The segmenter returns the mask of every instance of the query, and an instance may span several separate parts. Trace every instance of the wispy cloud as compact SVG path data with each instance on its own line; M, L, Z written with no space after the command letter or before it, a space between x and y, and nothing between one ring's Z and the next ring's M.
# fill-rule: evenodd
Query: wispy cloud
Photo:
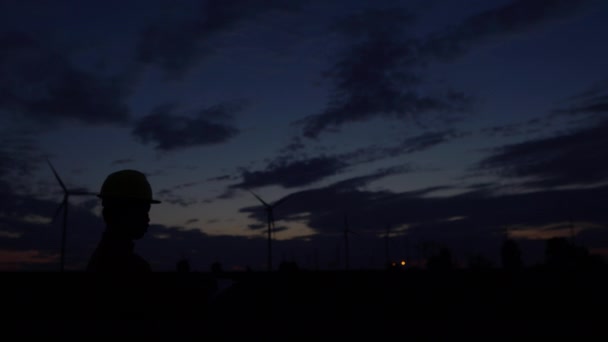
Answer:
M276 242L275 246L278 256L284 250L299 256L306 255L312 245L319 249L321 258L327 257L323 251L335 248L336 234L341 234L344 227L344 214L348 214L350 229L359 235L353 235L351 243L359 247L353 250L353 259L368 258L369 254L382 255L383 237L387 224L394 229L407 224L407 229L395 230L392 236L401 246L403 234L412 242L432 241L450 246L455 251L483 251L491 256L496 252L503 238L502 231L504 225L534 229L551 224L557 225L570 217L579 222L588 221L606 225L608 217L600 199L608 197L608 188L550 191L504 196L493 196L490 192L448 197L428 197L441 186L401 193L363 190L361 186L365 181L346 181L319 188L292 193L284 203L277 207L275 214L281 228L289 230L292 222L305 223L319 234L302 239ZM225 265L242 265L246 263L262 270L265 261L266 241L264 237L210 236L198 230L152 224L146 237L138 242L136 248L139 253L151 262L154 270L173 270L179 258L187 257L196 269L203 270L218 258ZM0 267L27 270L58 270L57 259L60 243L60 225L24 219L45 213L49 216L55 211L57 203L14 194L9 191L0 191L0 200L7 205L0 208ZM103 220L80 206L70 206L70 221L76 223L69 233L66 260L69 269L83 269L103 231ZM577 229L577 241L591 248L603 246L608 238L608 230L597 228ZM266 227L266 217L258 205L240 209L256 221L242 229L255 228L262 229ZM368 174L370 180L384 172Z
M243 171L241 175L242 177L242 182L232 185L231 188L251 188L272 185L280 185L286 188L295 187L312 184L325 178L337 174L346 168L346 164L335 158L327 157L316 157L311 159L292 161L281 158L276 160L269 164L265 170L261 171Z
M438 57L445 60L451 60L467 52L476 45L507 36L527 33L532 30L560 19L570 17L578 13L593 1L549 0L516 0L502 6L476 14L466 19L461 23L431 35L423 45L421 53L427 56Z
M233 114L244 108L242 102L226 103L202 109L192 117L173 113L178 107L172 104L162 105L154 109L152 113L138 120L131 133L145 143L154 143L156 149L167 151L192 147L210 145L226 142L235 136L240 131L229 123Z
M227 192L219 198L230 198L234 194L232 190L242 188L251 188L275 185L285 188L292 188L311 185L336 175L344 174L353 169L356 165L374 162L423 151L444 143L466 136L467 133L450 130L426 132L415 136L405 138L393 145L373 145L342 153L334 154L324 154L312 157L294 155L291 145L280 150L281 154L269 162L264 170L252 171L245 168L239 169L239 175L231 179L242 179L239 183L230 185ZM413 172L414 168L409 167L407 172ZM222 178L226 180L230 178Z
M512 123L501 125L497 125L481 129L481 134L492 137L496 137L498 136L505 137L509 137L525 135L534 134L541 132L546 128L551 126L551 122L546 118L535 118L522 122Z
M606 117L602 114L608 114L608 80L603 80L605 81L598 82L585 91L572 97L570 100L571 104L567 107L558 109L553 112L554 115L569 115L574 116L591 115L595 117Z
M254 0L210 0L197 2L192 8L175 9L164 13L163 20L159 20L144 29L137 47L137 57L139 62L160 67L168 78L179 78L206 56L213 53L216 47L211 40L223 33L236 29L240 25L257 16L269 12L289 12L298 10L300 1Z
M35 132L21 129L8 128L0 130L0 175L5 179L10 176L29 175L38 167L38 163L42 160L42 154L41 149L35 137Z
M517 178L525 181L526 185L533 187L548 187L572 185L591 185L608 181L608 163L602 154L608 149L608 121L604 120L597 124L571 132L509 145L497 148L494 152L479 163L478 168L484 170L498 170L503 176Z
M113 165L121 165L131 163L135 160L131 158L125 158L123 159L119 159L115 160L110 164Z
M371 162L375 161L423 151L430 149L438 145L446 143L469 135L471 133L463 132L458 132L454 130L445 130L443 131L433 131L425 132L415 136L405 138L396 144L388 145L373 145L355 150L354 151L338 155L340 159L345 161L352 165Z
M321 132L333 130L347 123L363 121L376 117L395 118L414 118L421 114L429 112L448 112L465 110L471 101L464 93L448 90L444 91L439 94L422 94L417 87L422 83L422 79L415 67L421 64L419 53L419 40L405 37L404 30L412 24L412 15L403 9L396 8L380 10L370 10L351 16L336 26L349 35L358 34L353 45L343 51L341 55L324 75L331 83L333 87L328 104L321 113L309 116L296 123L303 125L303 135L309 138L316 138Z
M67 57L25 33L10 31L0 33L0 48L3 52L0 56L0 72L3 76L0 80L0 110L18 113L32 120L47 124L59 121L73 121L90 124L109 123L127 123L129 116L129 109L125 101L130 92L130 78L126 76L109 77L101 76L77 67Z
M344 50L324 75L331 83L332 87L329 100L324 110L319 113L308 116L295 123L302 125L304 137L316 138L323 132L334 131L348 123L365 121L374 118L407 119L414 124L419 124L421 118L438 120L447 122L457 119L454 115L471 110L474 98L463 92L447 88L439 91L422 90L426 87L424 68L437 61L451 61L463 55L476 46L497 39L529 32L559 19L570 17L584 9L590 1L540 0L529 1L518 0L496 8L479 13L467 18L460 23L424 37L408 36L407 29L414 27L416 16L401 8L375 9L360 12L338 22L335 26L339 31L354 37L352 45Z
M348 215L350 229L364 239L383 236L389 226L393 231L393 238L401 237L413 242L429 241L449 246L462 253L483 251L484 255L494 255L504 238L504 227L510 227L514 230L529 231L552 224L558 225L571 220L608 223L608 217L598 199L608 197L608 187L554 191L550 190L510 195L500 195L492 191L474 191L452 196L428 196L434 192L446 188L441 186L405 192L371 191L352 186L358 182L346 181L319 188L294 192L275 211L276 219L288 227L291 223L306 224L321 235L341 234L344 228L344 214ZM254 226L262 228L266 218L259 207L252 206L240 209L256 222ZM604 241L608 235L608 229L597 229L602 225L592 224L581 228L580 237L586 232L602 236ZM585 244L599 246L603 243L591 239L586 239ZM408 228L398 230L399 226Z
M192 219L190 219L185 222L186 225L198 222L201 220L194 218Z

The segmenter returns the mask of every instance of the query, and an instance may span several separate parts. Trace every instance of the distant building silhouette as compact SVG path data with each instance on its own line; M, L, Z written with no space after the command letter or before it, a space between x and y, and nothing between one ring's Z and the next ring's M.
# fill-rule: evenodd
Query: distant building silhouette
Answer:
M299 267L297 263L294 261L284 261L280 263L279 267L279 271L282 272L295 272L299 271Z
M589 254L588 250L582 246L577 246L567 239L562 237L557 238L551 238L546 241L545 258L545 263L547 267L554 269L566 269L585 268L593 265L597 265L597 258Z
M430 257L427 263L427 269L434 271L448 271L453 269L454 265L451 252L447 247L443 247L439 249L439 253Z
M517 243L512 239L505 239L501 247L501 260L503 269L508 270L520 270L523 266L520 249Z
M211 272L216 275L219 275L223 273L223 268L220 262L216 261L211 264Z
M553 238L546 241L545 258L545 267L555 270L576 270L608 271L608 263L600 255L592 254L585 246L577 246L570 240L561 236L560 238Z
M487 258L482 255L478 254L469 257L467 261L468 265L468 268L472 270L486 270L494 268L494 264Z

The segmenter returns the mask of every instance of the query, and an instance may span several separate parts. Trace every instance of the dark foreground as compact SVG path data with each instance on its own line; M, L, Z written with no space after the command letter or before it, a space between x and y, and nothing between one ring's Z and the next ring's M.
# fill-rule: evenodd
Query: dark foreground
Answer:
M606 272L568 271L525 271L514 273L495 271L457 271L438 273L418 271L382 272L299 272L289 273L241 273L225 274L220 279L204 273L156 273L143 277L105 277L82 273L2 273L5 336L15 333L24 336L59 336L83 339L100 336L150 336L182 340L188 338L228 339L253 338L260 340L290 340L300 337L329 338L374 336L381 339L414 337L427 340L463 338L498 339L514 340L535 337L579 337L602 340L608 337L608 276ZM224 288L231 280L232 286Z

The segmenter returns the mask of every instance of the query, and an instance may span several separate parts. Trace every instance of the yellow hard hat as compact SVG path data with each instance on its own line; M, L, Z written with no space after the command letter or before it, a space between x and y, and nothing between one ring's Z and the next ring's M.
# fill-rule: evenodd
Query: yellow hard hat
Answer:
M98 195L101 199L108 198L119 198L140 200L151 203L161 203L160 201L152 199L152 189L145 175L139 171L127 169L115 172L109 175L105 180Z

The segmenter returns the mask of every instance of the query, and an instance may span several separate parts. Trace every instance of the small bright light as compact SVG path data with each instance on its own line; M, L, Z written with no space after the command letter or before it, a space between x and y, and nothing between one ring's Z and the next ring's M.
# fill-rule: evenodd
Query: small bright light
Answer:
M401 263L402 266L405 266L406 265L406 261L402 260Z

